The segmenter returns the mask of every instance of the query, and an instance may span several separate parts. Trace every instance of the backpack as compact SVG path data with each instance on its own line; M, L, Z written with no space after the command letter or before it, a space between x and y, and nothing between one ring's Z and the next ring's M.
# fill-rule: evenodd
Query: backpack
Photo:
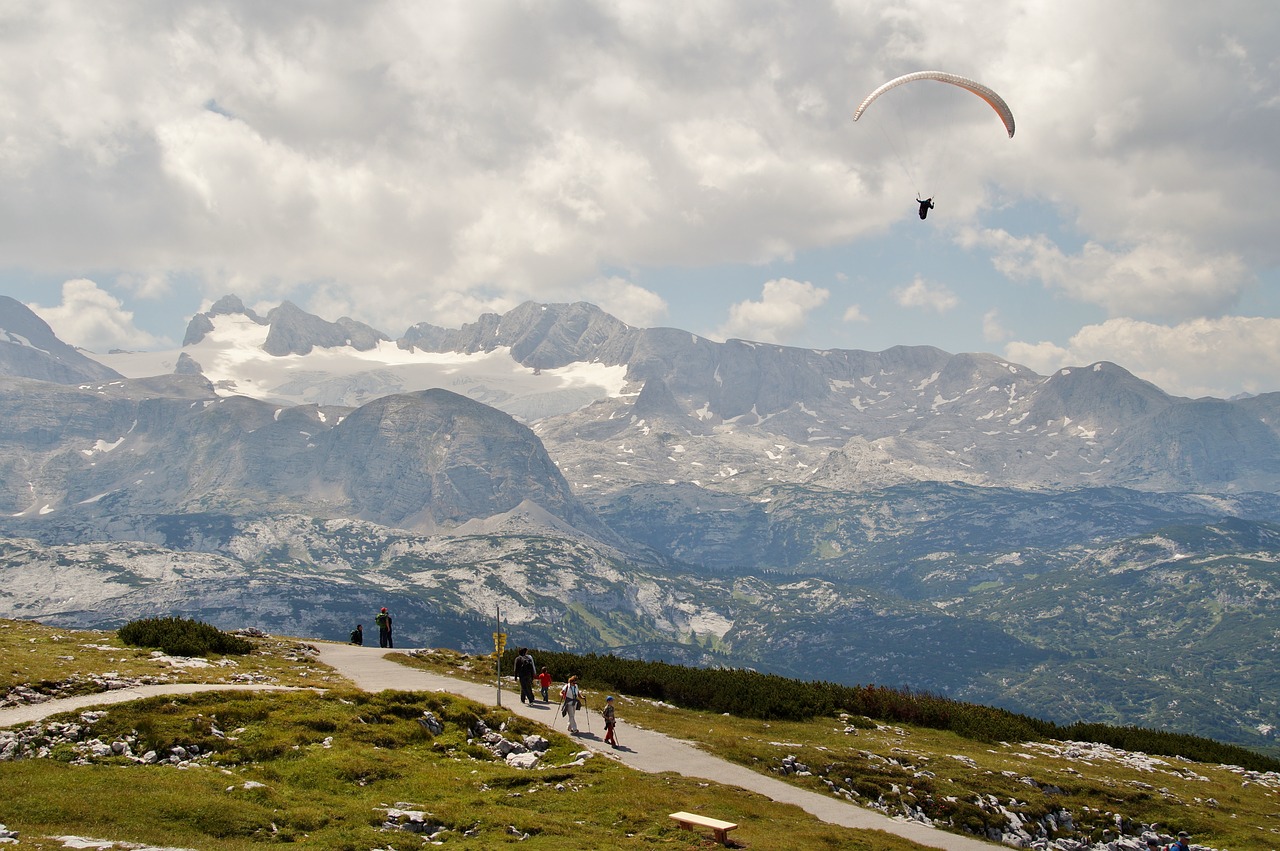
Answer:
M517 676L524 674L533 675L533 669L532 663L528 656L518 656L515 661L514 671Z
M350 635L350 639L349 639L351 643L359 643L362 639L362 632L358 630L353 630Z
M385 627L389 618L388 614L380 612L375 617L375 623L380 627Z

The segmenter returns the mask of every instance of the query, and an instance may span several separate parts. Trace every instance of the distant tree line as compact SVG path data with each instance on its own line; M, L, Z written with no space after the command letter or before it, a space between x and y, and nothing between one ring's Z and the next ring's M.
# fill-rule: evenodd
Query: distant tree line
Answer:
M547 667L559 682L574 673L592 690L613 690L636 697L656 699L684 708L766 720L803 721L844 712L879 722L908 724L947 731L982 742L1067 740L1093 742L1158 756L1179 756L1200 762L1237 765L1255 771L1280 771L1280 761L1241 747L1196 736L1133 727L1079 722L1065 725L997 708L959 701L929 693L871 685L850 686L823 681L805 681L742 669L707 669L594 654L583 655L541 650L536 653L537 665ZM503 670L513 671L515 650L504 653Z

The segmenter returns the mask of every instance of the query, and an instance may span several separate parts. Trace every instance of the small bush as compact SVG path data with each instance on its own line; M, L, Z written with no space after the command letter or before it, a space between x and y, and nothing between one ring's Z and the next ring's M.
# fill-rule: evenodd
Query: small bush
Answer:
M685 708L767 720L800 721L846 712L855 727L870 721L908 724L949 731L973 740L985 742L1079 739L1161 756L1180 756L1204 762L1232 764L1259 771L1280 771L1280 760L1240 747L1193 736L1139 728L1080 723L1066 726L1003 709L967 703L930 693L872 685L847 686L830 682L801 681L744 669L707 669L594 654L580 655L544 650L537 652L538 665L546 665L560 681L573 672L595 689L622 691L632 696L663 700ZM502 669L513 670L514 651L507 651Z
M246 655L253 651L253 644L245 639L227 634L208 624L189 619L170 617L143 619L126 624L117 631L118 638L127 645L160 649L169 655L186 656L207 656L211 654L232 655Z

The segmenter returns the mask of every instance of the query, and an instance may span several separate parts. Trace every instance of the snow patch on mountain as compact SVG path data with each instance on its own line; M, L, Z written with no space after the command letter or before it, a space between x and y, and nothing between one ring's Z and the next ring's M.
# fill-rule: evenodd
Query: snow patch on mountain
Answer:
M271 328L241 313L211 316L212 328L197 342L172 351L93 354L94 359L132 379L174 373L183 354L200 365L204 375L224 398L239 395L287 405L309 404L356 407L380 397L435 388L451 390L527 421L572 412L597 400L622 396L626 383L626 366L579 362L559 368L538 370L516 362L506 346L478 353L429 352L383 340L363 352L352 347L316 347L306 354L272 355L263 349Z

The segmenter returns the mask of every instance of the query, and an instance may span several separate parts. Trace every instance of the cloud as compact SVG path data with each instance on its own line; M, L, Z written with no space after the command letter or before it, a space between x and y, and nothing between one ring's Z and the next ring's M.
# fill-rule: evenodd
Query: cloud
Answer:
M104 353L113 348L140 350L151 348L167 342L137 328L134 323L132 312L125 309L118 299L99 288L95 282L87 279L67 280L62 287L62 303L56 306L46 307L36 304L27 305L48 323L58 337L69 344Z
M970 248L979 244L993 251L992 264L1011 280L1034 280L1077 301L1102 306L1111 316L1133 316L1179 320L1207 313L1219 313L1237 300L1243 290L1256 280L1241 258L1231 254L1205 255L1184 242L1164 238L1119 250L1108 249L1096 242L1087 242L1077 254L1067 254L1045 235L1018 238L1002 230L970 231L961 234L960 243Z
M1008 329L1003 326L998 311L993 309L984 314L983 319L983 339L989 342L998 342L1006 340L1010 338L1012 334Z
M1280 267L1280 156L1280 15L1265 1L1188 5L1171 15L1150 3L993 1L963 6L937 0L821 4L637 2L415 4L392 0L317 5L304 16L246 0L158 7L142 0L90 5L52 1L6 6L0 31L6 74L0 84L0 115L12 116L0 145L0 253L7 268L61 280L93 272L134 303L237 293L252 305L291 299L316 312L339 310L396 335L409 320L457 325L522 302L610 298L609 309L639 322L666 312L661 295L599 284L611 271L801 263L761 276L829 280L802 264L829 249L862 252L861 281L929 277L898 292L900 305L946 311L957 305L934 264L900 271L909 246L894 226L915 218L911 195L920 187L942 202L920 234L958 230L1003 273L1108 313L1179 327L1197 318L1241 312L1250 290ZM893 90L855 126L851 110L879 82L923 66L958 70L997 89L1019 118L1014 140L978 99L929 84ZM695 310L738 323L711 274ZM784 337L794 326L761 318L739 324ZM886 138L901 115L903 148ZM1019 218L1031 206L1050 221Z
M1198 319L1174 325L1162 325L1123 317L1084 327L1071 338L1066 348L1047 343L1012 342L1005 347L1006 356L1044 375L1067 366L1081 366L1103 360L1115 362L1172 394L1192 397L1209 396L1228 398L1243 392L1258 393L1274 389L1276 373L1280 372L1280 319L1231 316L1212 319Z
M865 44L872 36L834 10L815 8L800 19L781 9L728 6L690 9L679 3L506 6L467 3L448 12L385 0L290 17L267 5L237 2L183 7L160 16L148 2L124 2L111 10L50 3L0 33L10 73L0 88L0 113L24 116L0 158L0 244L10 263L27 268L148 269L194 276L212 297L233 288L245 298L278 298L314 281L331 281L353 292L375 290L404 305L424 290L432 296L484 292L516 303L554 288L588 294L604 267L770 261L884 226L876 204L855 203L866 187L840 137L847 134L849 40L813 38L834 28ZM130 51L109 48L117 32L131 32Z
M959 299L944 285L927 283L922 277L917 276L912 283L894 290L892 296L898 305L904 307L930 310L940 313L944 313L959 305Z
M763 286L761 299L757 301L743 301L731 306L728 320L714 333L722 339L735 338L765 342L783 343L789 336L803 327L809 313L826 303L830 292L811 283L782 278L766 282Z
M656 324L667 314L668 308L666 301L656 294L621 278L613 277L596 282L592 287L591 301L606 312L635 327L650 327Z
M124 273L116 277L116 283L123 288L133 293L135 297L142 299L159 299L171 293L172 289L172 284L167 275L159 273Z
M845 311L842 318L844 322L868 322L869 318L863 312L860 305L854 304L848 307Z

